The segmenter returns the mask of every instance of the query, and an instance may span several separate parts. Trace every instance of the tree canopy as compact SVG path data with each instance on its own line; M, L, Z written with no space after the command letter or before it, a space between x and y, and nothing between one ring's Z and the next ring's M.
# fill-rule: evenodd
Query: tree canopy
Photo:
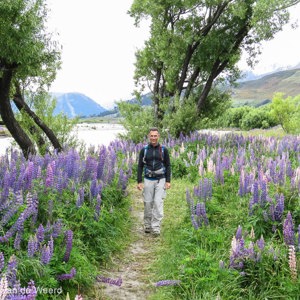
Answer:
M1 117L7 128L26 156L30 153L35 153L35 145L20 125L16 120L11 105L11 100L18 101L17 108L24 109L29 113L30 108L25 105L24 94L21 92L26 88L33 88L43 90L55 79L57 69L60 67L60 50L57 42L53 41L51 34L47 33L46 23L48 11L45 0L9 0L0 2L0 109ZM61 147L53 132L35 115L31 114L36 124L43 129L54 144L58 151Z
M220 86L221 82L232 83L239 77L240 71L237 66L243 50L249 54L248 63L254 65L260 50L260 43L264 40L270 40L289 20L288 8L300 2L289 0L245 0L138 0L134 0L129 13L135 20L137 27L143 19L150 19L150 37L145 42L144 48L136 51L135 77L136 85L141 93L147 85L152 94L154 106L154 114L157 124L161 126L165 115L169 115L184 107L190 97L194 103L195 118L201 117L205 112L212 90ZM225 91L217 96L219 102L228 100ZM180 105L175 105L175 97L179 98Z

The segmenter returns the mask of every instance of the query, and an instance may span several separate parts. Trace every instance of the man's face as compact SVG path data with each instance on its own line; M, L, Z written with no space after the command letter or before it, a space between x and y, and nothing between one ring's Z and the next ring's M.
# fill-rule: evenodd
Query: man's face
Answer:
M153 146L157 145L159 137L159 135L158 131L150 131L148 135L150 142Z

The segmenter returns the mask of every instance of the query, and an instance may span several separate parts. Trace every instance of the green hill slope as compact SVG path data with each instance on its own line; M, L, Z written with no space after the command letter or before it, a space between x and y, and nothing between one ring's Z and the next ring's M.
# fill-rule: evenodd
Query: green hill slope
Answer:
M273 97L274 93L278 92L282 92L287 96L295 96L300 94L300 69L292 69L294 70L289 70L277 72L263 77L259 79L255 80L247 81L239 83L238 87L233 89L232 97L234 106L250 105L257 106L264 104L270 101Z

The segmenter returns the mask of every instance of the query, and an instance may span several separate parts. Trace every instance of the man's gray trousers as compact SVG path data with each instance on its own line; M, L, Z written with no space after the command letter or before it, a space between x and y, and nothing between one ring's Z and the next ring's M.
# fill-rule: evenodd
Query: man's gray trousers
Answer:
M145 228L151 229L155 233L160 233L160 227L161 221L163 217L163 201L166 196L165 183L166 182L165 178L155 180L151 180L144 178L144 189L143 193L144 199L144 222Z

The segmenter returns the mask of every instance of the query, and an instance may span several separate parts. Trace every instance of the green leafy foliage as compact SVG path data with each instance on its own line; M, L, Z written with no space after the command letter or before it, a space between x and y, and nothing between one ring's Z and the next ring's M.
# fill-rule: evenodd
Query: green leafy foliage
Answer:
M148 132L149 128L153 127L154 121L153 111L151 107L143 107L138 104L134 104L123 102L118 102L118 106L120 113L123 118L121 122L124 127L128 133L125 135L123 135L123 138L130 139L136 143L138 143L144 140Z
M254 63L259 50L259 43L264 40L269 40L288 22L289 16L285 8L294 5L297 1L292 1L275 0L270 4L266 1L231 1L227 2L217 1L176 1L172 4L168 1L159 2L152 0L147 2L135 0L132 5L129 13L135 20L137 27L143 19L149 18L151 22L149 39L145 42L145 47L137 51L136 56L135 73L136 85L142 92L147 83L155 100L154 118L160 124L168 114L167 128L178 127L184 132L193 131L195 122L195 114L203 121L202 126L216 120L210 117L217 112L216 105L212 106L214 112L209 112L209 97L214 97L216 86L225 82L232 83L239 77L239 71L236 65L241 56L242 50L246 50L249 55L248 64ZM214 104L222 105L225 97L215 97ZM188 99L192 96L196 106L192 106ZM177 96L180 100L178 105ZM174 131L179 132L179 128Z
M217 124L221 127L227 127L240 129L244 130L259 129L267 129L274 126L278 125L278 123L271 112L270 105L260 107L256 108L248 106L244 106L235 108L230 108L217 120Z
M284 98L284 93L276 93L273 98L271 103L272 114L279 124L281 125L285 132L295 134L300 133L300 96L292 97L288 97Z
M31 109L35 112L36 115L40 116L41 120L51 129L59 141L65 148L70 147L76 147L83 150L84 148L83 144L79 142L75 131L75 127L78 123L79 118L70 119L62 113L54 116L54 112L56 104L56 100L52 98L49 94L43 91L35 93L31 92L26 93L27 97L27 101L29 101L31 105ZM44 155L45 153L50 151L53 147L43 130L38 127L33 120L29 117L25 111L20 111L22 112L16 114L16 118L21 126L37 145L40 154ZM39 140L42 138L44 142L43 144L39 144ZM34 131L30 130L34 127L35 129Z

